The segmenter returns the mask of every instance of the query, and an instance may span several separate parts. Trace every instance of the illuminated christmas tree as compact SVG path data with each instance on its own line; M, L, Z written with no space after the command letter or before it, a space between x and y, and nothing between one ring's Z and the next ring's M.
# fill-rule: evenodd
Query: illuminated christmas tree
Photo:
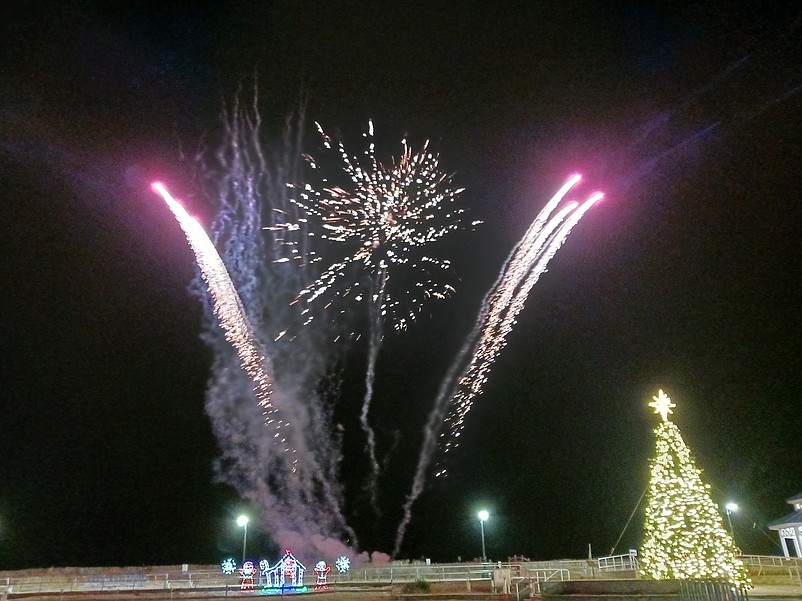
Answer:
M709 486L702 482L701 471L695 464L677 426L667 418L675 405L661 389L649 406L662 416L662 423L655 429L656 441L656 453L651 463L651 477L648 493L644 527L644 539L640 554L641 573L645 578L691 580L711 579L749 585L750 581L746 568L741 560L736 557L737 550L733 539L724 527L721 515L709 492Z

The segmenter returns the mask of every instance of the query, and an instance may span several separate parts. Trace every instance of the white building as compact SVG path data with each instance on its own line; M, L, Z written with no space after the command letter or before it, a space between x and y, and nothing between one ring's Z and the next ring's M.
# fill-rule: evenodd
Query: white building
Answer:
M768 527L779 532L780 542L783 552L786 558L794 556L802 558L802 492L801 492L786 500L794 508L793 512L769 524Z

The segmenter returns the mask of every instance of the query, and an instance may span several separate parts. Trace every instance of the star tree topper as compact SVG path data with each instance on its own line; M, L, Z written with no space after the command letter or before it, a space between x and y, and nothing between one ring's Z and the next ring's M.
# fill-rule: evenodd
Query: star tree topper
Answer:
M674 414L671 408L676 406L661 388L657 396L653 396L653 401L648 406L654 408L654 413L660 413L663 421L668 421L668 414Z

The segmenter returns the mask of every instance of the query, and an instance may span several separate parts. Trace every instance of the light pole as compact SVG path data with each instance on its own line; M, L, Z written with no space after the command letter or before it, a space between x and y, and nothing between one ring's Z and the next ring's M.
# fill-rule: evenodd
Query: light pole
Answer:
M243 539L242 564L244 565L245 561L246 551L247 531L247 527L249 522L249 518L244 515L240 515L237 519L236 523L240 527L244 528Z
M482 561L485 562L487 561L486 554L485 545L484 526L483 528L484 522L489 518L489 514L487 510L482 510L478 512L478 516L480 521L481 540L482 546Z
M738 510L738 505L731 502L726 504L725 509L734 545L735 543L735 538L733 526L731 518L732 513Z

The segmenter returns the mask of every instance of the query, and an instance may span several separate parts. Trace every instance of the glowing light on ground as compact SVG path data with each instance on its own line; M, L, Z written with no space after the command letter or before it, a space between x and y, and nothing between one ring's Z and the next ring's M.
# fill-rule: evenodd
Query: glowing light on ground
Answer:
M440 388L424 432L424 440L411 491L404 504L402 521L398 526L393 556L397 555L410 520L412 506L423 490L426 476L438 446L446 453L456 448L468 414L477 395L481 393L495 360L506 344L507 339L530 292L574 227L591 207L604 196L601 192L594 193L582 203L570 202L552 217L563 199L582 177L574 174L557 192L538 215L520 241L513 249L504 264L495 283L485 296L473 328L450 368ZM435 473L435 477L445 475L446 470L442 468Z
M282 446L285 452L295 452L287 443L285 431L288 424L279 417L276 408L271 401L272 388L270 372L270 362L260 344L253 335L238 294L227 270L218 252L202 227L167 190L163 184L156 182L151 186L165 201L184 232L214 303L214 312L225 332L226 339L236 351L243 369L250 378L254 394L262 409L266 424L275 430L275 444Z

